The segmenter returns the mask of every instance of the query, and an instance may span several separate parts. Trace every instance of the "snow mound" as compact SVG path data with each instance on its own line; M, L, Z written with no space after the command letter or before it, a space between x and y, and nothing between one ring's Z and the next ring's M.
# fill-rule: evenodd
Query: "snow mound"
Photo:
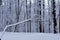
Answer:
M45 33L17 33L9 32L5 32L4 37L3 35L2 40L60 40L60 34L53 34L49 33L51 34ZM0 31L0 36L2 34Z

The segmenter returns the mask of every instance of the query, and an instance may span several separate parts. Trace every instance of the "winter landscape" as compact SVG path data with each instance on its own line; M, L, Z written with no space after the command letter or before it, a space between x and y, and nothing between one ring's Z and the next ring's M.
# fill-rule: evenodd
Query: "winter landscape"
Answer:
M60 40L60 0L0 0L0 40Z

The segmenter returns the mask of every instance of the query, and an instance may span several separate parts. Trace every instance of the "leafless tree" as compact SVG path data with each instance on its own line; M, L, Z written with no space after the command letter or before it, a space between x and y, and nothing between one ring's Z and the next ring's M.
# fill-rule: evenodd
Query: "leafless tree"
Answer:
M52 10L53 17L53 21L54 29L54 33L57 33L56 28L57 24L56 17L56 12L55 8L56 8L55 4L55 0L52 0L52 4L53 8L52 6L53 10L52 8L53 12Z

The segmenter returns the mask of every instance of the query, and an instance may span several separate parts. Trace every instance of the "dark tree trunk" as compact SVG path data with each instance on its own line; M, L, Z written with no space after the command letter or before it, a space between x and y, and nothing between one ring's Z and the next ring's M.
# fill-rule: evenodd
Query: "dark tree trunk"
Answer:
M56 8L55 4L55 0L53 0L52 5L53 3L52 7L53 5L53 12L52 10L53 17L53 21L54 25L53 23L54 27L54 33L57 33L56 28L57 24L56 17L56 13L55 6Z
M40 16L39 20L40 19L39 23L40 27L39 25L39 31L42 32L43 32L42 22L41 17L41 13L42 15L41 10L41 0L39 2L39 6L40 10L38 10L38 12Z
M2 5L2 0L0 0L0 5Z

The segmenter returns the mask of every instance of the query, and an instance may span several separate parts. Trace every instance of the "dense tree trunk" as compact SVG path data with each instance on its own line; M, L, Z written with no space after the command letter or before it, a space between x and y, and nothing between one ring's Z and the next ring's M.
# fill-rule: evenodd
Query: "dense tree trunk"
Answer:
M38 5L39 3L39 8L38 12L40 21L39 22L39 31L42 32L43 32L42 25L41 14L41 0L37 1L39 2Z
M2 5L2 0L0 0L0 5Z
M53 21L54 29L54 33L57 33L56 28L57 24L56 17L56 12L55 8L56 8L55 4L55 0L53 0L53 4L52 2L53 6L52 4L53 8L52 10L54 11L52 11L53 17Z

